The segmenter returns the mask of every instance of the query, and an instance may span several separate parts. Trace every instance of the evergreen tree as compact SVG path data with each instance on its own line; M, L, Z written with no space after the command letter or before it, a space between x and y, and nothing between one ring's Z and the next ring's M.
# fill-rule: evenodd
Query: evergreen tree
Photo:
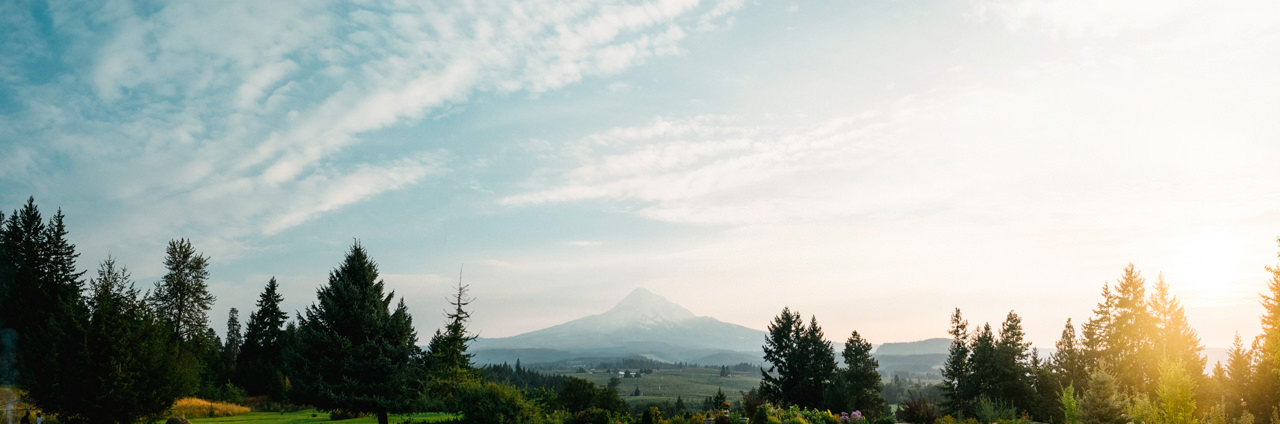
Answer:
M1101 295L1102 299L1093 310L1093 315L1084 325L1081 330L1082 348L1085 358L1085 363L1090 365L1086 371L1091 373L1093 366L1101 363L1114 361L1114 349L1109 342L1109 336L1114 318L1114 310L1116 302L1116 296L1111 292L1109 283L1104 283Z
M237 358L237 380L250 395L268 395L273 401L280 402L285 400L285 381L286 377L284 355L286 345L284 324L289 316L279 307L284 297L279 293L277 280L273 276L268 282L256 303L257 309L250 314L240 352Z
M86 347L76 362L77 383L62 387L77 400L57 412L61 422L129 424L137 422L142 418L158 416L168 409L179 394L172 378L174 357L168 348L169 330L156 314L148 308L123 266L117 267L114 259L108 258L101 263L96 279L90 281L91 290L87 305L90 311L85 338Z
M1063 386L1085 387L1088 379L1088 365L1086 355L1078 339L1070 318L1068 318L1060 338L1055 344L1056 351L1051 356L1050 367Z
M1156 364L1165 359L1182 364L1188 373L1197 384L1202 384L1206 359L1203 353L1204 349L1196 332L1187 321L1184 310L1177 298L1169 294L1169 287L1160 274L1150 299L1151 313L1155 323L1155 333L1152 338Z
M1080 408L1074 392L1074 386L1069 385L1061 391L1059 399L1064 418L1062 424L1080 424Z
M1261 301L1264 311L1261 317L1261 333L1254 342L1253 376L1251 380L1248 403L1254 415L1260 417L1267 417L1271 415L1273 407L1280 405L1280 264L1273 267L1269 266L1265 269L1271 274L1267 292L1261 295ZM1279 237L1276 243L1280 243Z
M384 283L378 279L377 265L370 259L362 246L357 241L351 248L342 264L330 273L328 284L318 290L316 303L310 305L298 319L296 352L289 357L297 368L293 382L303 401L325 410L341 410L377 414L379 424L388 424L388 413L409 412L418 393L415 370L411 361L418 349L415 344L416 337L410 316L402 299L393 309L391 303L395 293L384 294Z
M238 309L233 307L229 309L226 335L227 337L224 346L224 350L226 358L229 363L234 364L241 350L243 343L243 337L241 333L241 325L239 319L239 313Z
M798 343L804 330L804 324L799 314L785 307L782 312L767 326L766 342L763 346L765 360L771 364L768 370L761 369L761 391L768 400L780 406L796 405L795 396L801 383L801 370L804 365L799 349Z
M822 406L830 410L830 405L823 404L828 399L826 391L833 385L836 375L837 367L831 343L825 340L823 331L816 321L816 317L812 316L809 325L805 327L801 338L797 344L804 364L801 368L802 378L795 398L796 404L812 407Z
M1197 422L1193 417L1196 410L1196 384L1195 377L1179 359L1170 360L1166 359L1159 362L1159 375L1156 387L1156 394L1159 400L1160 416L1164 424L1191 424Z
M1030 351L1030 342L1025 341L1025 333L1022 328L1021 319L1015 312L1010 311L1001 327L999 340L995 348L995 392L987 395L994 400L1005 403L1021 411L1035 410L1033 380Z
M437 330L430 341L425 355L427 376L430 380L431 389L436 395L451 399L455 389L475 379L477 374L470 360L474 355L467 352L468 344L476 338L466 327L471 315L465 309L474 299L467 297L468 286L459 282L449 303L453 307L453 311L446 313L446 323L443 331Z
M972 398L967 400L976 407L979 400L984 398L996 404L1007 404L1007 400L996 397L1004 376L1002 372L997 349L997 339L989 324L984 324L980 331L975 334L972 340L970 362L971 372L968 377Z
M1090 373L1089 381L1079 400L1080 407L1079 422L1094 424L1123 424L1127 422L1125 415L1126 405L1120 391L1119 385L1116 379L1109 371L1109 367L1103 363L1094 367Z
M1228 363L1223 372L1222 394L1225 405L1225 413L1232 418L1240 416L1246 401L1246 395L1250 394L1249 385L1253 376L1251 352L1244 348L1238 331L1234 337L1232 346L1228 352Z
M208 258L196 251L188 239L183 238L170 241L166 249L165 265L167 272L156 285L150 299L153 308L161 313L173 333L184 343L201 342L209 329L208 312L216 298L208 290L206 282L208 275Z
M17 385L27 390L29 399L43 410L63 411L78 402L65 388L80 379L72 365L83 349L84 325L87 315L81 293L84 285L81 272L76 272L75 261L78 255L67 237L68 233L60 210L45 224L33 198L29 198L23 208L9 215L0 232L0 263L7 280L1 284L7 292L0 305L16 345L14 352L5 352L3 357L10 358L15 365Z
M1149 329L1154 328L1145 293L1145 280L1131 263L1124 270L1121 278L1117 283L1114 317L1108 332L1108 343L1111 347L1112 355L1110 363L1114 364L1115 375L1121 387L1134 392L1148 392L1154 379L1151 364L1152 341Z
M870 343L862 338L855 329L846 342L842 354L842 358L846 366L842 371L842 380L845 390L845 401L839 410L860 411L866 416L873 418L883 416L888 412L886 403L881 394L883 390L883 384L878 369L878 361L871 354L872 347Z
M682 413L687 411L687 408L681 396L678 396L673 407L674 413Z
M208 258L200 254L187 239L175 239L168 243L164 262L167 272L149 294L148 301L152 309L159 313L164 321L170 328L170 333L177 348L177 368L181 371L176 377L183 394L194 394L200 385L207 358L215 342L208 337L211 331L207 314L216 298L208 291L206 282L208 275Z
M952 340L947 358L942 369L943 382L942 389L944 395L943 408L947 413L959 417L971 416L973 406L972 399L976 397L971 385L971 369L969 360L970 352L969 345L968 322L962 318L960 309L956 308L951 317L951 330Z

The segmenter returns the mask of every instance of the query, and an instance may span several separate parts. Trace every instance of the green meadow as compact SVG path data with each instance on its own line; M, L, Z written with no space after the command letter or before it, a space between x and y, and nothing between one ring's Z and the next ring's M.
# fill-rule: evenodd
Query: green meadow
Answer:
M346 424L376 424L378 419L374 416L336 421L330 421L328 413L312 410L304 410L300 411L282 413L276 412L254 412L226 417L189 419L193 424L216 423L222 424L239 423L266 424L288 424L334 422L338 422ZM418 414L398 415L389 415L389 423L399 423L407 420L415 423L428 423L449 422L454 418L454 414L440 413L422 413ZM163 424L163 420L155 422L159 424Z
M658 369L651 374L636 378L622 378L617 390L621 397L629 403L673 402L680 396L687 406L694 407L700 405L704 398L713 396L719 388L723 390L730 402L736 403L741 400L740 391L744 392L759 386L760 379L757 373L749 372L736 372L727 377L721 377L719 368L706 368L688 367L686 368ZM586 379L602 386L606 386L611 378L618 375L600 371L585 373L579 373L572 370L548 370L544 372ZM638 386L641 396L632 396Z

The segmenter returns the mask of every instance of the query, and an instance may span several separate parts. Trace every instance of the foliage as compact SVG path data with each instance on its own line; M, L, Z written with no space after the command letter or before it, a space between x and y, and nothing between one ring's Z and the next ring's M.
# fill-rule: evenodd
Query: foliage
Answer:
M944 399L943 406L948 413L960 416L972 413L971 399L975 398L974 391L972 387L973 381L967 377L970 375L968 322L962 318L960 309L956 308L951 317L951 326L950 333L953 337L949 350L948 356L942 370Z
M538 407L524 399L519 389L507 384L489 382L470 384L461 390L462 401L460 405L464 423L481 423L485 424L496 423L502 424L507 423L514 424L537 423L542 422L542 414Z
M769 401L782 405L819 406L825 399L825 391L835 378L836 366L830 342L825 341L821 327L817 325L816 317L811 317L810 323L806 326L798 312L793 312L787 307L768 326L764 352L766 361L770 363L769 370L762 370L761 391Z
M1064 424L1080 424L1080 407L1074 393L1074 386L1069 385L1062 390L1059 398L1064 416Z
M895 415L898 420L908 423L919 424L929 424L934 422L938 417L938 412L936 406L923 396L915 395L911 395L908 400L901 404Z
M32 197L24 206L7 217L0 227L0 326L8 328L0 332L4 340L0 345L2 361L14 366L16 372L0 376L7 382L11 379L26 390L32 403L44 410L57 413L76 407L78 400L65 389L80 381L72 365L83 349L84 323L87 319L87 311L81 293L84 287L83 272L76 271L75 261L79 254L67 238L68 232L61 209L45 223Z
M1160 418L1163 423L1170 424L1189 424L1194 422L1193 414L1196 410L1195 390L1196 384L1192 376L1186 369L1180 359L1161 361L1159 365L1160 373L1156 393L1159 400Z
M989 423L996 422L1000 420L1010 420L1015 419L1018 411L1004 403L995 402L986 397L981 397L978 402L975 409L975 416L980 422Z
M169 327L172 341L177 347L177 380L182 394L193 394L199 387L204 364L202 357L214 344L209 335L213 333L208 321L208 312L216 298L208 291L206 281L208 277L208 258L197 252L188 239L174 239L168 243L164 262L167 272L148 295L147 301Z
M250 412L249 408L239 405L220 402L213 402L202 399L189 397L176 400L169 410L168 414L174 416L181 416L189 419L194 418L203 418L231 416L244 414Z
M292 380L302 401L327 410L340 409L378 414L380 424L386 424L388 413L412 411L418 394L416 365L410 360L418 350L411 318L402 299L392 310L391 305L394 293L384 294L384 283L378 279L378 268L357 241L352 246L342 264L330 273L328 284L317 291L317 303L311 304L299 318L297 330L297 351L289 356L295 367Z
M841 370L841 392L844 402L837 406L842 410L853 410L860 411L870 417L878 417L886 414L888 410L887 404L881 394L884 388L878 369L879 365L877 360L871 355L872 348L871 343L863 339L857 331L853 331L846 342L842 355L846 368Z
M446 323L444 331L437 330L429 342L425 357L426 374L432 382L431 386L438 396L447 397L451 395L448 388L461 386L476 378L476 374L471 362L472 354L467 353L467 345L476 337L468 332L466 325L471 315L464 308L474 300L466 296L468 287L460 282L450 303L455 309L446 315Z
M280 305L284 297L279 293L277 281L273 276L265 286L256 303L257 309L250 314L236 364L236 382L243 385L248 394L255 396L266 395L276 402L284 401L286 392L285 387L286 372L284 355L285 351L285 323L288 317Z
M1126 422L1125 415L1127 405L1119 392L1118 383L1107 367L1104 365L1095 367L1091 374L1087 385L1080 398L1080 420L1085 423L1095 424L1122 424Z
M132 423L143 417L158 415L167 409L178 394L178 388L173 380L173 358L169 329L154 312L147 307L123 266L118 267L113 259L108 258L101 263L96 278L90 281L91 295L86 305L90 311L85 331L84 347L74 365L80 382L65 389L77 401L56 412L66 422L109 423Z

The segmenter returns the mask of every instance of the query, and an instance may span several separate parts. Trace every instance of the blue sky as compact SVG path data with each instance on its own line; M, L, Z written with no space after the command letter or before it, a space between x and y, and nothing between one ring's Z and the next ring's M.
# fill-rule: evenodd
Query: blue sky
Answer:
M646 287L701 314L761 329L785 305L816 316L834 340L855 329L876 343L944 336L950 309L960 306L973 321L999 321L1010 308L1022 314L1031 339L1041 345L1055 341L1065 318L1086 319L1102 286L1132 261L1153 282L1162 272L1208 346L1227 346L1235 330L1248 338L1257 332L1258 297L1276 260L1280 210L1280 119L1280 6L1271 2L1044 0L766 2L722 1L586 2L40 2L0 2L0 203L13 210L32 194L44 209L64 208L85 270L113 254L147 287L162 274L163 245L184 236L212 258L213 319L220 331L228 307L247 313L268 277L281 280L289 309L304 307L355 237L378 259L386 280L409 303L421 334L434 331L460 266L476 297L473 328L485 336L508 336L602 311L635 287Z

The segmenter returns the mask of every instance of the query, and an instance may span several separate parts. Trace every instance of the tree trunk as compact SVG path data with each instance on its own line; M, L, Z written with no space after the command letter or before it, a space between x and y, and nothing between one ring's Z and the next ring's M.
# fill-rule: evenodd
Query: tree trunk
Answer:
M388 415L386 411L380 411L382 412L378 412L378 423L381 424L388 424Z

